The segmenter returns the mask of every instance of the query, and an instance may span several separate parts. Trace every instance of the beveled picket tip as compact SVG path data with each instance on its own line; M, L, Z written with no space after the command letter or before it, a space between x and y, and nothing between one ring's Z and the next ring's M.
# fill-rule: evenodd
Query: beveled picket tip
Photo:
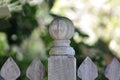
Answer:
M33 61L28 68L26 72L26 76L31 80L43 80L43 79L45 76L45 69L43 65L39 59L37 58L33 60Z
M108 78L110 80L120 80L120 62L117 60L119 59L113 58L112 62L108 65L105 71L105 75L107 79Z
M95 80L96 79L98 75L98 71L96 66L88 56L82 63L79 68L78 71L78 77L82 79L83 80Z
M11 57L9 57L2 67L0 73L1 73L1 77L2 77L6 80L16 80L20 75L20 70L16 63L15 62Z

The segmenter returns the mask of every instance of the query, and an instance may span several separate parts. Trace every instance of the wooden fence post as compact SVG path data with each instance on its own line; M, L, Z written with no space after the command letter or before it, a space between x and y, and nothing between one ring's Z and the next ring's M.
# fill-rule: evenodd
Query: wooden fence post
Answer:
M75 52L74 51L72 47L70 47L70 41L69 39L73 36L74 32L74 29L72 21L68 19L63 17L59 17L52 21L51 26L50 24L49 31L51 36L54 40L54 47L51 49L49 55L50 53L50 56L48 60L48 80L76 80L76 59L74 57Z

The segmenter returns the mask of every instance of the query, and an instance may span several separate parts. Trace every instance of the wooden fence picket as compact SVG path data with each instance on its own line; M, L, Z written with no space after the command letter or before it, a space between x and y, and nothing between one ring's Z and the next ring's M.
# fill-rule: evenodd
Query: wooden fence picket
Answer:
M114 58L111 63L107 66L105 73L105 76L110 80L120 80L120 62L115 58Z
M45 75L45 69L43 65L39 59L37 58L33 60L33 61L28 68L26 72L27 77L31 80L43 80L43 79Z
M96 66L89 57L87 57L80 66L78 70L78 77L82 79L83 80L95 80L95 77L96 79L98 75L98 71Z
M17 65L11 57L9 58L8 59L2 67L1 70L0 74L1 72L1 77L5 79L3 80L16 80L20 75L20 71Z

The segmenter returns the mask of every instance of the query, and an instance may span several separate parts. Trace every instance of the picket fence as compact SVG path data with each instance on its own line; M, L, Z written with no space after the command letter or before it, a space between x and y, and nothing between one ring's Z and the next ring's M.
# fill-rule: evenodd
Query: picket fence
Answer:
M70 40L69 39L73 36L74 32L73 22L68 19L63 17L58 17L60 18L55 18L52 22L49 28L49 31L51 36L54 40L54 45L51 49L50 52L50 56L48 60L48 80L76 80L76 60L74 56L75 54L74 49L68 44L70 44ZM83 62L78 69L77 74L80 79L85 80L95 80L98 76L98 70L96 66L93 62L88 56ZM4 64L1 69L0 73L1 77L0 80L16 80L20 75L20 70L19 68L13 59L10 57ZM31 80L43 80L45 76L45 69L43 65L39 59L34 59L32 63L30 65L26 71L26 76ZM110 80L120 80L120 63L115 57L110 64L107 67L105 71L105 76Z

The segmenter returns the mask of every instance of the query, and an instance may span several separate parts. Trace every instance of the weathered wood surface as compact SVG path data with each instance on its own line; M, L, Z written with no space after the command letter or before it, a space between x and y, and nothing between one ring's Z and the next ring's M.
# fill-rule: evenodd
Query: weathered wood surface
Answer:
M17 65L11 57L9 58L8 59L2 67L1 70L0 74L1 72L1 77L5 79L6 80L16 80L20 75L20 71Z
M48 68L50 73L48 73L49 78L47 79L52 80L76 80L76 76L75 78L76 74L76 61L74 57L62 56L51 56L49 59L49 65L48 63L49 67Z
M70 48L70 41L69 39L73 36L74 32L74 29L72 21L69 20L69 19L61 17L58 18L54 19L56 20L53 20L50 26L49 31L51 36L54 40L54 47L51 49L49 55L50 53L50 56L48 60L48 80L76 80L76 59L74 58L74 54L75 54L74 50L71 46Z
M82 79L83 80L95 80L96 79L98 75L98 71L96 66L89 57L87 57L80 66L78 70L78 77Z
M107 66L105 73L105 76L110 80L120 80L120 62L115 58L114 58L111 63Z
M43 65L39 59L37 58L33 60L33 61L28 68L26 72L27 77L31 80L43 80L43 79L45 76L45 69Z

